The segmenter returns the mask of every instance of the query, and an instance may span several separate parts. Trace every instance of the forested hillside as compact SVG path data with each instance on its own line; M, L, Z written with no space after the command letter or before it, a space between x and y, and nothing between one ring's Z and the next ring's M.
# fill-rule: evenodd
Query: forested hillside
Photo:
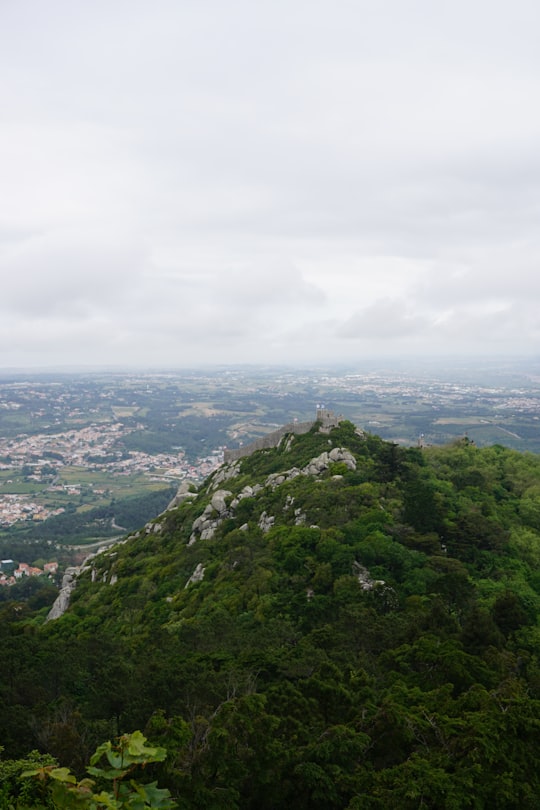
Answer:
M169 789L181 808L309 809L420 808L540 808L540 625L540 457L495 446L481 450L465 439L445 448L406 449L358 431L345 421L329 433L313 431L219 469L195 495L89 563L74 592L69 610L58 620L44 624L46 609L33 614L27 604L2 605L0 676L3 759L23 757L36 747L80 774L97 744L120 733L141 729L152 743L168 749L167 761L151 766L153 778ZM3 795L15 795L19 785L10 772Z

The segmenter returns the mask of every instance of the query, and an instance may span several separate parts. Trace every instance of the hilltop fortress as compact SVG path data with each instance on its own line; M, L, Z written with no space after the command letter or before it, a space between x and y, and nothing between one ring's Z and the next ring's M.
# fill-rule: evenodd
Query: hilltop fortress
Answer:
M331 411L322 407L317 407L315 421L289 423L275 431L269 433L245 446L235 449L224 451L224 462L231 462L249 455L258 450L276 447L284 436L288 434L304 434L310 431L315 424L320 423L320 432L327 432L338 425L342 420L343 416L337 416Z

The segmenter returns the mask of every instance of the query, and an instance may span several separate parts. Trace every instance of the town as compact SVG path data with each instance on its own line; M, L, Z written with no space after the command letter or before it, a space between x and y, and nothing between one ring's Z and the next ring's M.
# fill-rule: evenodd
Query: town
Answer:
M100 480L100 473L112 477L146 476L151 483L177 484L185 479L195 482L202 480L222 462L222 451L217 449L193 462L187 459L183 451L151 454L134 450L118 452L115 447L133 428L126 428L120 423L110 424L94 424L78 430L49 434L24 435L0 439L0 525L9 526L16 522L26 520L41 521L65 511L65 507L49 508L44 505L44 497L52 502L56 496L81 496L84 490L91 490L95 496L103 496L109 493L109 488L94 485L90 479ZM63 470L80 471L80 480L65 481L62 477ZM34 493L8 492L15 483L18 490L25 485ZM16 483L16 477L22 480Z
M23 563L16 564L12 559L0 560L0 587L11 586L16 584L18 580L24 577L33 577L46 575L52 578L58 571L58 562L53 562L45 563L43 569Z

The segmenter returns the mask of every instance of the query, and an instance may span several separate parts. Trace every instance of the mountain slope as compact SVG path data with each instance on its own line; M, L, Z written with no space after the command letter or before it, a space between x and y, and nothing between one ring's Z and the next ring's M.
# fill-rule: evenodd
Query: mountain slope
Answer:
M359 432L345 421L332 431L285 437L276 449L264 450L221 468L195 493L122 544L92 560L73 594L71 607L62 618L39 629L20 618L11 630L19 656L26 645L20 678L5 691L20 717L33 712L54 727L43 745L69 765L102 733L143 728L152 741L167 746L171 755L158 778L190 808L383 808L536 807L540 793L538 627L540 580L540 458L496 447L480 450L465 440L445 449L404 449ZM14 747L29 743L9 711L8 737Z

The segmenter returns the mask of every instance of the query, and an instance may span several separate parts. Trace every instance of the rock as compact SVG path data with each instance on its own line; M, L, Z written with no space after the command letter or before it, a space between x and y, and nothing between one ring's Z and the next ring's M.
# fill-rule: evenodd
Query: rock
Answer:
M223 515L227 513L227 508L226 499L232 496L232 492L225 490L218 490L213 494L211 501L211 505L214 510L218 512L218 514Z
M76 577L79 572L79 567L67 567L62 580L62 586L60 591L47 616L46 621L54 620L63 615L68 608L71 594L76 586Z
M341 462L345 464L349 470L356 470L356 460L354 456L351 452L344 448L335 448L329 453L329 457L332 462Z
M267 515L266 510L261 515L258 524L260 529L265 533L269 531L273 526L275 521L275 517Z
M205 571L205 569L201 562L199 563L191 576L188 580L185 586L186 590L190 584L194 584L203 580Z
M353 563L353 571L356 575L363 591L370 591L377 586L382 586L386 583L381 580L374 580L370 578L369 571L365 567L355 560Z
M306 514L299 508L294 511L295 517L295 525L299 526L305 524L306 520Z
M290 434L288 438L284 447L284 452L290 452L292 444L296 437L292 434Z
M175 496L173 498L167 507L167 511L172 509L184 502L186 500L196 497L197 493L190 491L191 483L187 481L183 481L180 485Z
M212 482L211 488L216 489L223 482L237 476L239 473L239 461L237 460L231 463L226 464L219 470L217 472Z

